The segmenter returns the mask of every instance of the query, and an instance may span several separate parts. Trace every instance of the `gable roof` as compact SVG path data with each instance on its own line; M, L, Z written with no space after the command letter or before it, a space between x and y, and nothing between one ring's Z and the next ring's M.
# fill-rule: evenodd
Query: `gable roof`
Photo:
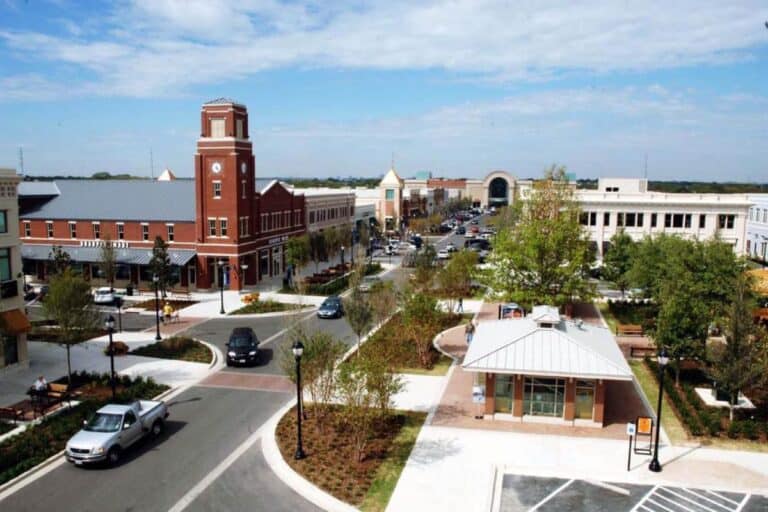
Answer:
M392 167L385 175L381 180L380 185L393 185L402 186L404 182L400 176L396 172Z
M531 314L529 316L532 320L538 323L542 322L551 323L559 323L561 319L557 308L553 306L543 305L533 306Z
M610 332L604 328L587 324L579 326L570 321L561 321L556 328L540 328L531 317L520 319L484 321L479 324L462 366L465 370L488 372L614 380L631 380L633 374Z
M170 181L138 180L59 180L44 184L40 182L24 182L30 184L19 188L20 201L27 197L39 196L44 190L50 193L57 189L58 194L20 215L24 219L110 220L141 221L148 220L190 222L195 222L195 202L194 179L178 179Z

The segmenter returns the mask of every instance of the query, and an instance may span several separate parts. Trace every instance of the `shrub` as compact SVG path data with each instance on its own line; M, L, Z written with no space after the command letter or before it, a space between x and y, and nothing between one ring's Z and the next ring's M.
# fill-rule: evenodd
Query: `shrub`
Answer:
M757 423L753 420L746 420L741 423L741 431L745 437L751 440L757 440L760 435Z
M731 421L727 431L728 438L734 439L738 438L742 431L742 426L740 421L736 420Z
M128 354L129 348L127 344L121 341L113 341L112 345L115 356L120 356ZM109 357L110 354L110 347L108 343L104 349L104 354Z
M242 300L245 304L251 304L259 301L259 296L260 296L258 292L253 292L243 297Z

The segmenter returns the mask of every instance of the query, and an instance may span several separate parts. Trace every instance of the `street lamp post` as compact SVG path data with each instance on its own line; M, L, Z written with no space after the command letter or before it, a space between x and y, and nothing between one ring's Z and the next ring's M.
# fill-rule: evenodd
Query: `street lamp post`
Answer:
M224 270L225 260L218 260L217 262L219 269L219 275L220 297L220 314L225 314L224 303Z
M659 393L657 409L657 415L656 434L654 452L653 458L649 465L649 470L655 472L662 472L662 467L658 459L660 431L662 408L663 382L664 378L665 368L669 361L666 349L662 347L657 359L659 367Z
M116 382L115 375L114 358L113 335L115 323L114 319L111 314L105 321L105 325L108 331L109 337L109 345L110 365L111 371L110 376L110 380L112 396L112 400L115 401L116 395Z
M161 340L160 327L160 320L159 297L158 293L159 285L159 277L157 274L153 274L152 281L153 281L155 296L156 322L156 335L155 340L157 341Z
M341 251L341 265L344 266L344 255L345 247L342 245L340 249Z
M301 368L300 363L304 348L302 342L297 339L292 346L292 351L295 357L296 367L297 402L297 446L295 454L295 459L298 460L305 458L306 456L303 450L302 439L302 410L301 387Z
M115 296L115 304L117 309L118 315L118 332L122 332L122 328L121 309L123 304L123 300L121 296L117 296L116 298Z

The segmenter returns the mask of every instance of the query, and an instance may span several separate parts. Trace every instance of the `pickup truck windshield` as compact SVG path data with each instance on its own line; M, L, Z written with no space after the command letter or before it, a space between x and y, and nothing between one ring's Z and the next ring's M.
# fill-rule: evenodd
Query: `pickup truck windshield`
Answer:
M94 432L117 432L121 425L122 416L118 414L112 414L96 413L89 421L83 430Z

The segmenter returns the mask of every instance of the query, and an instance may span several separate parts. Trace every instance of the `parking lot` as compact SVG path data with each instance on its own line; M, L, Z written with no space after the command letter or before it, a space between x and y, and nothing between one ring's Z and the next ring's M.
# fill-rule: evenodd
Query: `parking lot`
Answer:
M634 512L761 512L768 511L768 497L734 492L718 491L671 486L659 486L603 482L597 481L505 474L503 478L499 499L501 512L541 511Z

